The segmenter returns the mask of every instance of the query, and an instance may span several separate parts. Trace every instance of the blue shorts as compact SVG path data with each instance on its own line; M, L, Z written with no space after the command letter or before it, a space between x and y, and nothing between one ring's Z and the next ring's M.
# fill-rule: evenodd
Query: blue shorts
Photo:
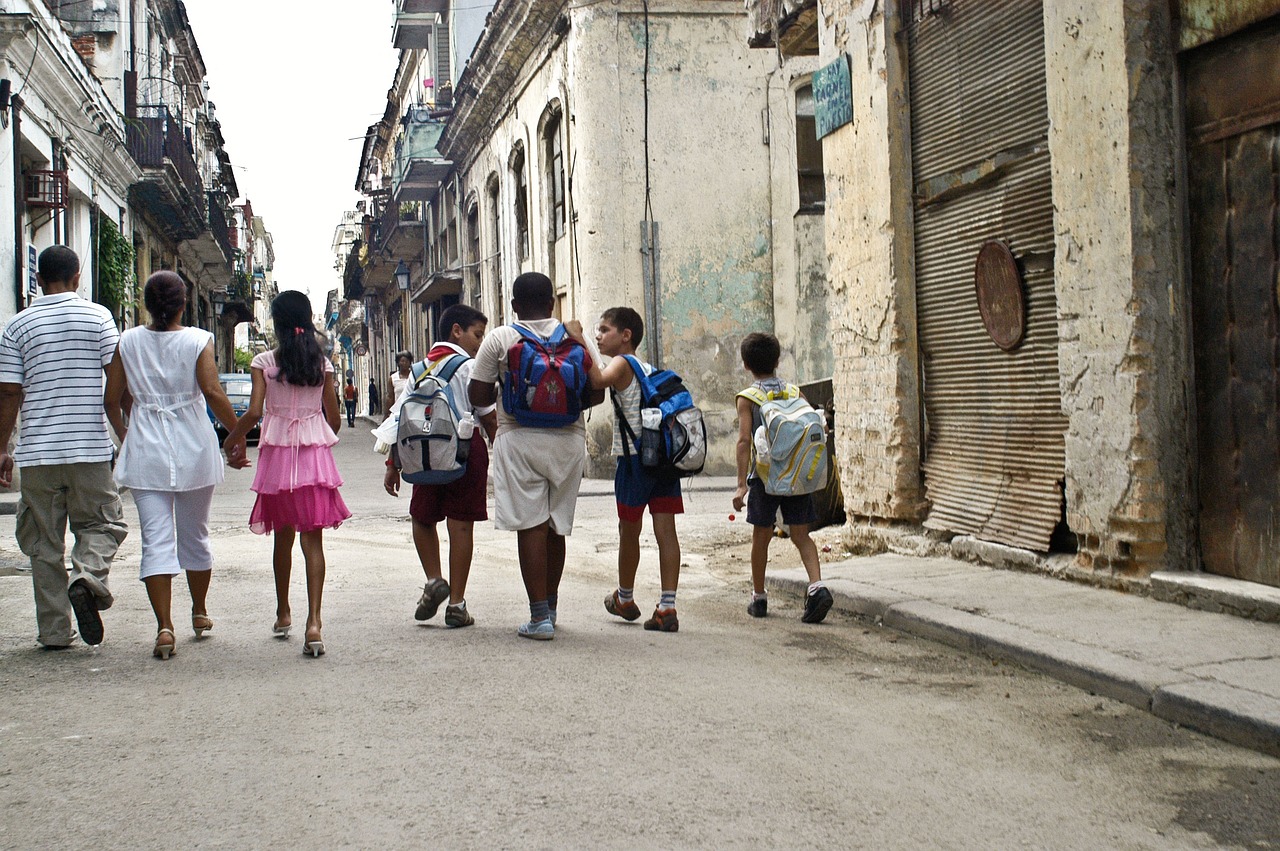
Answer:
M750 478L748 482L747 521L751 525L759 527L774 527L780 509L783 523L787 525L810 525L816 522L817 517L811 494L792 496L777 496L766 493L763 483L759 478Z
M621 520L634 523L642 520L645 507L649 508L650 514L682 514L684 510L679 479L668 481L659 480L643 471L638 453L628 458L619 456L615 477L615 491L618 515Z

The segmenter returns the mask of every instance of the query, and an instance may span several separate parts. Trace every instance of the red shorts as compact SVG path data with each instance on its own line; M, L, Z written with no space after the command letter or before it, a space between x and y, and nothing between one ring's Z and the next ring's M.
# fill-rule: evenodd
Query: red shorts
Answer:
M473 435L467 469L460 479L444 485L413 485L409 513L414 520L427 525L433 525L447 518L460 521L484 521L488 519L487 510L488 449L478 429Z

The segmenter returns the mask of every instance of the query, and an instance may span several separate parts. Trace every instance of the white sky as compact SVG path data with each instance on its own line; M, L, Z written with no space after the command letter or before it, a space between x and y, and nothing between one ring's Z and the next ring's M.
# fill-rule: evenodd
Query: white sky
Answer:
M341 284L330 248L335 228L360 197L354 188L364 132L383 115L398 56L391 44L394 2L383 0L185 0L189 19L206 66L210 90L243 202L247 198L272 235L276 261L273 275L280 288L307 290L315 311L323 311L326 292Z

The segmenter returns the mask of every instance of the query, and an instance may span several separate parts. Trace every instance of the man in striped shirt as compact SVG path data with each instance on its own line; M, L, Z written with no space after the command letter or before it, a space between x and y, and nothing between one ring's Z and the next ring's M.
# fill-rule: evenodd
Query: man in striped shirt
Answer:
M17 544L31 560L39 643L49 650L68 647L75 637L70 618L74 612L82 641L92 646L102 643L103 629L100 613L114 602L107 583L111 563L126 534L120 499L112 478L113 444L109 436L103 401L103 371L114 355L119 335L109 310L79 297L80 265L76 253L64 246L52 246L39 255L37 272L44 295L11 319L0 338L0 486L11 488L15 463L22 468L16 523ZM75 539L69 574L64 561L67 522ZM20 411L22 422L19 445L11 457L7 449Z

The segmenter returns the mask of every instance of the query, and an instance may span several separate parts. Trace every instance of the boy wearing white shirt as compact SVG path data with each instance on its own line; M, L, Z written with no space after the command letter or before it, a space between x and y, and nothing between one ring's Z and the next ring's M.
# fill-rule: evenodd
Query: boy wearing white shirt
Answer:
M413 485L409 511L412 521L414 545L427 580L414 617L420 621L428 620L436 614L440 604L447 599L445 622L447 627L464 627L475 623L466 606L465 590L472 559L475 521L488 520L486 502L489 459L484 437L478 430L473 433L466 471L459 480L443 485ZM440 341L429 351L425 362L428 366L453 355L461 355L467 358L450 378L450 386L459 407L472 412L491 442L494 438L497 425L495 405L474 406L469 401L468 388L476 354L484 337L488 319L481 313L468 305L449 306L440 316L439 327ZM444 520L449 534L449 582L443 580L437 524ZM397 497L402 479L393 458L389 456L384 481L386 492ZM413 389L410 381L405 391Z

